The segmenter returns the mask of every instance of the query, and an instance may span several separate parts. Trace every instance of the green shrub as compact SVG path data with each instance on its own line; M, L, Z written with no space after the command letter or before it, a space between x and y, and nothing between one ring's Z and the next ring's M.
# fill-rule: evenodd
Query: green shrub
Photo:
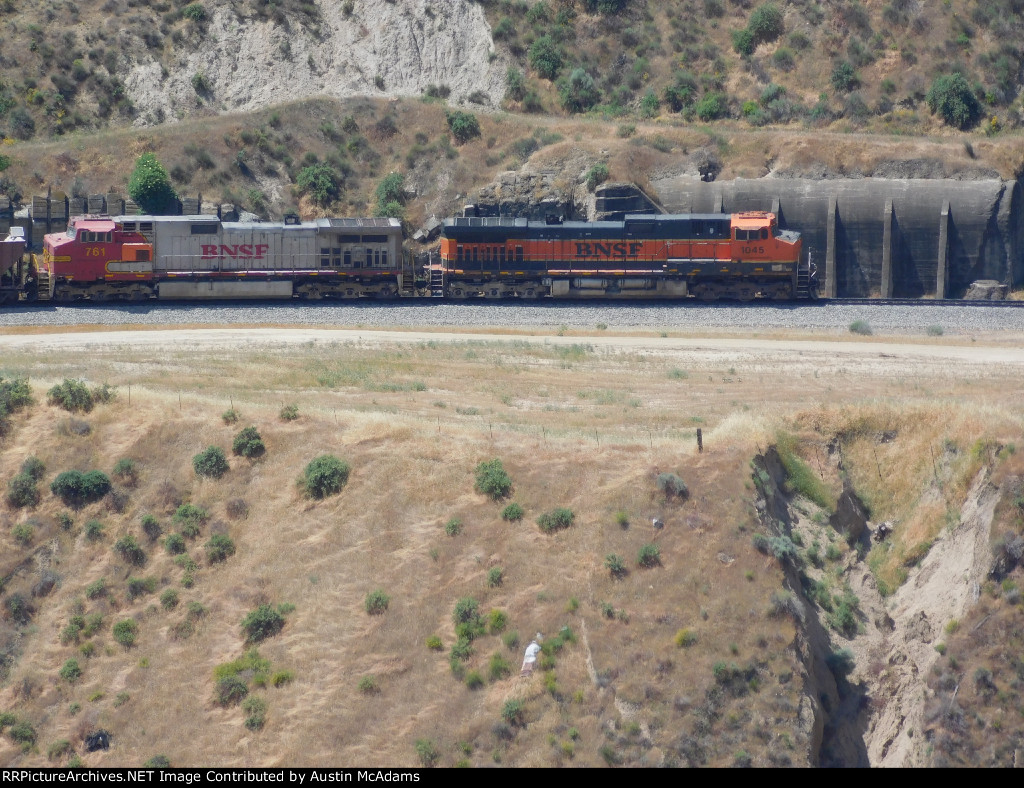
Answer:
M321 499L340 492L348 481L350 471L350 467L348 463L330 454L317 457L307 465L298 483L308 498Z
M934 81L926 96L926 100L931 112L939 114L946 124L964 130L973 127L983 115L981 106L964 76L958 72L950 74L938 76Z
M146 559L145 553L133 535L125 535L115 542L113 548L127 563L138 566L144 564Z
M294 680L294 673L289 670L276 671L271 677L270 680L271 685L276 688L282 687Z
M599 162L591 167L586 174L586 184L589 191L594 191L597 186L607 181L610 176L609 169L605 163Z
M488 571L487 580L487 585L492 588L502 586L504 576L502 567L493 567Z
M9 414L13 414L32 403L30 387L26 379L5 380L0 376L0 420L5 419Z
M101 578L88 585L85 592L88 599L95 599L105 595L107 593L106 580L101 577Z
M511 675L512 670L512 666L504 656L499 653L495 652L491 657L489 662L488 669L489 678L492 682L501 680Z
M465 677L465 683L468 689L473 690L481 688L484 684L484 680L478 670L470 670Z
M59 672L60 677L68 682L73 683L81 677L82 671L76 659L68 659L61 668Z
M246 716L244 722L245 727L249 730L256 731L261 730L265 725L266 720L267 704L265 700L256 696L249 696L242 702L242 709Z
M215 699L218 704L225 707L238 704L244 698L248 695L249 690L247 684L240 678L236 675L223 676L218 680L215 686Z
M28 624L34 614L35 610L31 602L20 593L14 593L7 598L4 602L9 618L17 624Z
M443 643L440 637L436 635L427 636L425 643L427 648L431 650L438 651L443 650Z
M660 557L661 553L659 545L649 543L644 545L639 549L637 562L639 566L647 568L655 567L661 563Z
M537 519L537 523L541 530L546 533L552 533L558 530L564 529L569 527L573 524L575 516L571 509L564 508L556 508L555 510L543 514Z
M298 406L291 404L283 407L279 413L279 418L284 421L296 421L299 417Z
M283 629L285 622L284 616L268 604L263 604L245 616L240 624L248 643L257 643L277 634Z
M682 628L676 633L675 640L676 645L683 648L690 647L696 644L698 640L698 636L696 632L689 628Z
M617 525L624 529L628 528L630 524L630 518L628 512L619 509L615 514L614 518Z
M223 450L215 446L209 446L207 449L193 457L193 467L196 474L203 477L219 479L230 469Z
M127 595L129 600L133 600L139 596L152 593L156 590L156 577L148 577L144 578L136 577L129 577L127 580Z
M39 503L41 496L37 487L36 479L25 473L19 473L9 481L6 497L7 503L13 508L34 507Z
M91 395L95 404L107 404L117 399L116 389L105 383L91 390Z
M830 77L830 81L833 88L838 92L847 93L859 87L860 81L852 63L842 60L835 64Z
M16 716L11 712L0 712L0 732L2 732L5 728L15 724L17 720Z
M499 459L479 463L476 468L475 490L490 497L494 500L499 500L509 495L512 489L512 482Z
M116 623L112 629L112 633L115 640L125 648L131 648L135 643L138 632L138 624L132 619L126 619Z
M507 505L502 511L501 516L504 520L512 522L521 520L524 515L523 507L519 504L514 502Z
M136 462L130 458L121 458L116 463L113 469L113 475L118 478L121 482L127 486L135 486L138 476L138 467Z
M179 603L179 599L178 592L173 589L167 589L160 595L160 600L162 607L166 610L170 610L176 607Z
M156 517L150 514L146 514L141 519L141 524L143 531L151 541L155 541L161 534L162 530Z
M663 492L667 498L673 495L685 499L689 497L689 491L687 486L683 480L675 473L660 473L656 479L656 485L659 491Z
M496 635L503 631L506 627L508 622L508 618L506 613L497 609L492 609L488 616L488 629L491 635Z
M56 521L63 531L69 531L74 523L73 519L69 513L65 512L59 512L55 517Z
M198 506L188 503L179 506L176 511L173 517L173 522L177 524L185 537L194 538L199 535L202 526L209 517L208 511Z
M196 1L185 6L182 10L182 16L197 23L200 23L206 20L207 14L203 4Z
M93 397L85 383L80 380L65 379L62 383L54 386L47 392L47 401L50 406L55 405L65 410L73 413L82 412L90 412L94 405Z
M863 320L855 320L850 324L849 329L850 333L861 335L872 335L873 331L867 321Z
M23 462L20 469L20 473L28 476L36 481L41 479L45 472L45 465L41 460L34 456L29 456Z
M212 564L225 561L229 557L235 554L236 550L235 544L231 538L225 534L213 534L205 546L208 563Z
M369 615L381 615L387 611L390 601L390 597L381 589L377 589L367 594L364 604L364 608Z
M415 750L421 764L425 768L429 768L435 765L440 758L440 754L431 740L427 739L420 739L415 742Z
M257 429L253 426L243 428L234 439L232 449L234 454L245 457L249 459L254 459L261 456L265 453L266 448Z
M392 172L383 178L376 188L375 194L377 205L377 214L385 216L401 213L401 206L406 201L404 176L400 173ZM398 210L388 209L392 206L398 206Z
M524 77L521 71L512 66L507 69L506 78L506 96L513 101L522 101L526 92L526 85Z
M68 739L62 739L52 743L47 750L47 756L49 760L56 760L74 754L74 748Z
M84 473L76 470L61 472L50 485L51 492L60 498L67 506L78 507L100 499L108 493L111 485L108 477L100 471L95 470Z
M563 108L570 113L586 112L595 106L601 100L601 92L591 75L581 68L576 68L571 73L568 78L560 81L559 90L560 98Z
M528 56L529 64L542 79L554 80L563 64L563 57L561 49L550 35L544 35L537 38L529 48Z
M628 572L624 559L616 554L612 553L605 556L604 565L614 577L621 577Z
M701 121L706 122L725 116L728 111L728 100L725 94L718 92L711 92L703 96L697 104L695 110L697 116Z
M522 701L516 699L506 700L502 708L501 714L502 718L508 725L513 726L521 724L523 720L525 708Z
M458 600L454 608L452 617L453 623L457 626L464 623L472 623L479 619L479 614L478 610L479 604L476 600L470 597L466 597Z
M459 535L462 530L462 523L460 519L453 516L445 525L444 529L447 536L453 537Z
M23 749L27 750L36 742L36 733L34 728L28 721L20 721L12 724L8 734L12 741L21 745Z
M19 523L12 527L11 532L13 538L22 546L26 546L31 542L33 535L33 529L31 524L27 523Z
M164 540L164 546L168 553L174 555L183 554L186 550L186 545L184 537L181 534L173 533L167 535Z
M232 408L224 412L221 417L225 424L226 425L231 425L236 423L239 419L239 414Z

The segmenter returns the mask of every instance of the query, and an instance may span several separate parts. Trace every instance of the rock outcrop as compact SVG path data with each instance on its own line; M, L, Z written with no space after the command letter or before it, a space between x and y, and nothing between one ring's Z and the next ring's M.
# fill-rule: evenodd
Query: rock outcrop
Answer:
M240 16L229 4L210 9L210 21L176 49L174 62L166 65L144 54L128 65L125 86L138 112L136 125L150 125L182 119L212 106L218 111L251 111L297 99L315 96L419 96L431 84L448 88L452 102L463 102L469 97L497 107L504 95L507 64L497 55L481 6L468 0L359 0L346 15L346 4L315 0L320 12L319 28L313 29L295 23L285 26L268 21Z

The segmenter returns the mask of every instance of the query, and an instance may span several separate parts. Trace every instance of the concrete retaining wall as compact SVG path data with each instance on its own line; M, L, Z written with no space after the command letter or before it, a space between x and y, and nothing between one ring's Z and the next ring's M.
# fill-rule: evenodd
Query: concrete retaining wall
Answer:
M823 295L845 297L864 297L873 295L961 297L972 280L993 279L1016 287L1024 283L1024 209L1020 182L999 180L894 180L870 178L839 180L766 179L707 182L679 175L652 183L663 206L670 212L734 212L748 210L776 210L784 227L800 231L824 282Z

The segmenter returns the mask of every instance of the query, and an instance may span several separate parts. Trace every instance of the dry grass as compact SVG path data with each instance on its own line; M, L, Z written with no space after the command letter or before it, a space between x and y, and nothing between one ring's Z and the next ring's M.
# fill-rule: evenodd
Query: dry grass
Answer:
M870 436L879 429L898 428L897 443L919 460L922 448L949 437L969 456L968 436L1019 434L1020 423L1000 410L959 405L952 412L921 387L939 386L939 375L900 373L882 404L862 400L875 379L835 388L798 363L784 370L740 353L726 359L690 351L651 353L513 339L464 342L358 343L163 353L95 346L87 354L6 352L0 359L4 376L29 375L37 396L67 375L118 386L119 399L90 413L91 435L74 438L55 429L61 413L38 403L18 422L0 457L0 478L10 478L30 452L47 464L47 479L69 467L110 469L123 456L139 463L139 481L121 515L100 502L75 513L72 532L61 532L53 518L64 508L47 493L35 516L41 523L29 548L18 547L9 531L26 513L4 510L0 541L7 573L22 564L4 593L26 592L45 562L63 578L57 591L40 600L0 704L33 722L40 734L40 751L21 755L7 739L0 740L0 759L12 764L44 764L46 746L100 725L114 733L114 749L84 756L88 765L132 765L164 752L174 764L416 764L415 740L433 738L445 766L467 757L474 765L601 765L603 746L626 763L686 762L679 742L699 729L718 662L756 669L761 688L722 699L705 755L708 764L729 765L740 748L764 766L784 734L796 743L794 762L808 762L795 713L803 691L794 655L792 623L767 617L770 598L783 584L780 566L751 547L749 459L781 426L800 431L808 445L840 430L854 481L875 506L913 507L915 482L927 487L929 467L885 454L886 469L906 466L907 477L889 490L871 487ZM494 634L477 639L467 667L486 675L491 654L500 653L517 669L525 644L539 630L549 639L568 625L577 638L557 655L553 677L509 678L472 691L451 674L446 654L454 639L451 608L466 595L479 600L481 612L503 609L520 640L510 649ZM243 655L241 617L261 603L294 603L283 632L259 646L274 670L294 671L293 682L256 692L269 702L267 727L259 734L244 729L242 711L213 703L213 668ZM140 517L152 512L168 533L174 508L182 500L207 508L212 518L188 551L199 565L191 589L170 555L142 535ZM57 671L76 648L58 640L77 599L108 622L78 683L57 682ZM192 472L191 456L211 444L228 447L239 428L256 424L269 450L257 463L231 456L231 470L221 481L201 480ZM312 456L330 452L352 463L352 476L342 494L317 503L300 497L294 479ZM475 466L501 457L527 516L517 524L501 520L502 507L472 491ZM125 599L127 568L110 547L123 534L134 534L147 551L147 564L132 574L158 578L157 594ZM201 545L216 530L230 534L239 551L224 563L207 566ZM526 724L507 741L494 733L504 702L523 700ZM658 472L676 472L691 488L689 502L666 501L653 482ZM533 520L558 505L576 512L574 526L545 536ZM127 652L114 643L108 626L130 616L139 622L138 646ZM192 601L209 609L188 638L174 635ZM384 616L366 615L365 594L379 587L392 598ZM963 396L1008 389L1000 375L974 388L947 379ZM648 541L661 547L660 567L638 568L636 553ZM941 478L951 496L971 463L957 458ZM618 581L603 566L608 553L622 555L630 572ZM107 525L104 539L90 543L81 530L95 516ZM88 601L84 588L105 576L112 596ZM169 612L157 604L163 588L177 588L181 602ZM250 505L246 519L231 519L226 504L239 497ZM300 419L285 423L276 417L283 401L297 403ZM685 626L698 636L684 652L673 640ZM461 535L446 537L443 525L454 516L464 523ZM380 694L359 692L359 680L374 676ZM696 455L693 432L704 428L706 452ZM488 586L488 569L503 567L502 585ZM773 719L768 731L752 737L754 719ZM230 406L242 417L230 427L219 416ZM578 732L571 760L563 746L572 727ZM440 653L424 645L432 634L445 643ZM838 402L828 409L816 405L827 395Z

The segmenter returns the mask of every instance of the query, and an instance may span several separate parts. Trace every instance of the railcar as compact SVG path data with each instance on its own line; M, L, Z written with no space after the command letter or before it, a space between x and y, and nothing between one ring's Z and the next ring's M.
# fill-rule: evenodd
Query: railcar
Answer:
M74 218L66 231L44 236L42 256L35 256L38 300L74 301L79 300L209 299L391 297L399 294L412 269L403 255L401 222L393 218L338 218L301 222L293 216L280 223L222 222L215 216L128 216L108 217L90 216Z
M812 266L803 260L800 233L779 229L776 215L765 211L729 214L628 215L621 221L588 222L532 221L515 218L461 217L444 221L440 255L444 294L454 298L486 297L641 298L680 298L692 296L708 300L727 298L750 300L758 297L773 299L812 298L817 296L817 279Z
M11 228L7 236L0 241L0 303L13 302L20 300L26 292L27 265L24 259L26 241L22 227ZM29 290L33 289L30 284L35 280L30 280Z

